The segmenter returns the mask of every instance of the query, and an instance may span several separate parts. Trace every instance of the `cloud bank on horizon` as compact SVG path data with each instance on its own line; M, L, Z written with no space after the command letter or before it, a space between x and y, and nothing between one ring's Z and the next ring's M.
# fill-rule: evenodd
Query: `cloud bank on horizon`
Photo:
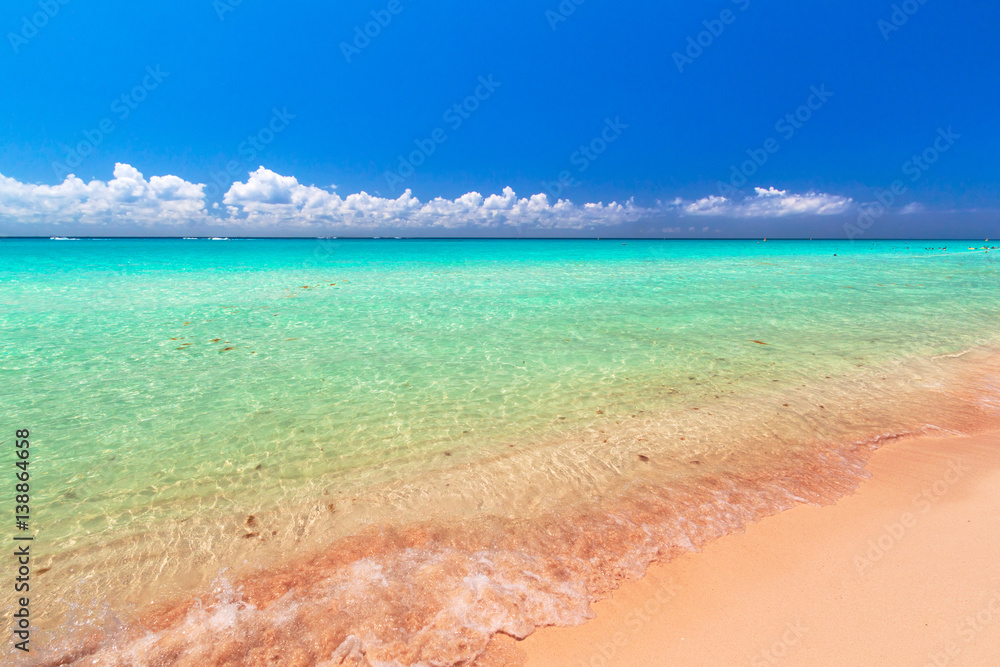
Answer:
M300 183L294 176L284 176L262 166L250 173L246 182L235 182L223 196L222 205L208 203L204 184L193 183L173 175L146 177L132 165L116 163L112 180L85 182L72 174L58 185L27 184L0 174L0 222L32 229L54 229L72 223L93 227L95 232L113 233L118 226L140 227L167 234L198 225L230 229L234 233L268 229L299 235L391 229L429 231L475 228L490 230L583 230L657 218L778 218L790 216L829 216L854 212L859 205L850 197L814 192L798 194L772 188L755 188L754 194L743 198L712 196L690 201L680 198L641 207L633 201L577 204L561 198L553 203L545 193L519 198L509 186L499 194L467 193L453 200L439 197L422 202L408 190L394 200L360 192L342 197L334 191Z

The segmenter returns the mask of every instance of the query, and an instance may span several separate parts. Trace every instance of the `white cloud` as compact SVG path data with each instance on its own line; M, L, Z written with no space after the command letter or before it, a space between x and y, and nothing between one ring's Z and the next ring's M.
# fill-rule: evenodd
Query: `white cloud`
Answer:
M451 200L438 197L423 203L408 190L395 199L378 197L362 192L344 197L317 187L302 185L294 177L283 176L260 166L245 183L234 183L223 199L231 215L253 226L331 227L338 229L407 228L519 227L523 225L537 228L578 229L600 225L614 225L636 220L653 212L635 205L632 201L621 204L616 202L576 205L564 199L551 204L544 193L520 199L510 187L504 188L503 192L485 197L476 191Z
M225 194L221 205L207 201L204 184L194 184L176 176L153 176L147 180L134 166L118 163L112 180L85 182L71 174L63 183L54 186L26 184L0 174L0 224L47 225L55 230L73 222L78 227L161 227L166 234L180 226L227 229L235 233L265 230L305 235L323 235L340 232L391 229L434 230L483 229L509 232L519 228L576 230L617 225L653 218L676 226L664 228L671 233L680 232L683 217L712 216L735 218L762 218L795 215L833 215L857 207L851 198L822 193L795 194L773 188L756 188L755 194L744 198L711 196L693 201L677 198L648 207L636 206L635 201L575 204L567 200L550 201L544 193L519 198L511 188L486 196L473 191L454 199L437 198L422 202L408 190L396 198L384 198L363 192L342 196L333 190L302 184L294 177L282 175L262 167L249 174L246 182L235 182ZM911 204L903 212L915 210Z
M822 193L790 194L785 190L778 190L772 187L766 189L757 187L754 196L736 200L721 196L710 196L688 203L680 204L682 210L689 215L702 215L736 217L779 217L791 215L832 215L847 212L855 206L852 198Z
M925 206L918 202L913 202L906 205L899 210L900 214L906 215L918 213L925 211Z
M139 171L129 165L118 163L115 167L113 180L106 182L96 180L86 183L71 173L63 183L54 186L25 184L0 174L0 216L13 222L26 223L68 223L103 224L127 223L142 225L166 224L173 225L202 219L205 214L203 185L190 183L176 176L154 176L147 181Z

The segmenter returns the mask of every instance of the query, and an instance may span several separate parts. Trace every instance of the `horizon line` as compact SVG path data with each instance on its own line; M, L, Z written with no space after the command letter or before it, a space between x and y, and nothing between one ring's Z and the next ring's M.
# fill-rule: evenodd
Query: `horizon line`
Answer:
M854 244L869 241L978 241L978 237L875 237L863 240L840 237L662 237L636 236L478 236L282 236L226 236L222 237L198 236L54 236L47 235L31 236L24 235L8 236L0 235L0 240L383 240L387 241L398 240L501 240L548 241L563 240L596 241L606 240L611 241L755 241L842 241ZM983 242L988 242L990 238L985 238Z

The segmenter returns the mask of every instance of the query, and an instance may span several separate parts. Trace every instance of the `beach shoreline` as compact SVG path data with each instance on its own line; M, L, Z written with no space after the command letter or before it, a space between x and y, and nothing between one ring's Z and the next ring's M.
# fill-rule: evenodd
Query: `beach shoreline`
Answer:
M669 562L653 564L643 579L626 583L609 598L592 605L596 616L582 626L544 628L518 643L528 666L637 665L694 664L702 665L853 664L973 665L1000 662L1000 565L993 556L1000 537L1000 431L967 436L919 436L888 443L873 454L867 466L872 475L857 491L828 506L801 505L750 525L744 533L729 535L707 545L701 552L684 554Z
M898 613L926 608L927 595L941 596L954 579L967 586L962 598L989 616L969 643L1000 622L1000 597L980 600L979 592L1000 593L1000 576L985 564L998 531L953 536L958 519L940 509L971 493L967 487L981 478L1000 491L1000 436L993 409L996 354L987 349L943 358L960 367L912 373L922 389L902 394L895 373L865 372L890 386L877 392L864 384L827 385L813 408L799 387L756 401L762 424L744 417L739 428L744 442L756 433L760 446L734 456L698 448L698 422L685 430L691 449L680 452L690 472L645 440L672 441L670 434L624 428L613 446L610 433L589 434L604 445L570 437L562 469L596 471L593 465L564 465L573 452L634 466L629 492L592 500L527 521L516 518L371 525L320 550L270 567L217 579L211 591L159 602L110 636L69 636L38 664L96 661L123 665L118 647L126 644L137 662L167 660L172 664L256 664L279 655L293 655L303 664L317 664L329 656L359 665L389 658L408 665L443 656L453 664L497 665L720 664L779 664L823 623L834 637L816 640L820 653L796 664L885 663L885 654L838 654L864 628L829 624L860 609L882 609L878 620L903 618L908 631L930 626L925 617ZM928 568L945 573L929 593L899 595L899 582L875 576L904 543L934 542L941 534L951 542L974 543L972 577L986 583L977 590L948 568L954 559L948 550L908 564L903 583L926 579ZM932 619L955 618L954 629L936 627L946 659L960 656L969 628L959 625L961 607L953 603ZM815 438L802 444L774 426L775 416L804 401L788 414ZM1000 492L972 500L978 530L1000 506ZM727 421L722 405L704 407L710 422ZM263 513L247 523L264 531L270 523ZM887 638L874 635L872 646L883 651ZM435 615L432 623L413 615L420 609ZM899 406L906 406L911 427L900 420ZM897 635L905 649L914 644L907 633ZM341 500L326 510L336 520ZM937 527L930 519L939 515L950 524ZM387 619L395 619L392 632L382 634ZM215 642L220 630L232 639Z

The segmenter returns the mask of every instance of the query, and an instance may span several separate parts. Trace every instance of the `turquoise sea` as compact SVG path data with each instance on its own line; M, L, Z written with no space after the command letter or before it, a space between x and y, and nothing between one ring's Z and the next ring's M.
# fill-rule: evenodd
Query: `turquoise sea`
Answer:
M35 582L41 600L35 628L41 664L263 664L276 650L293 664L459 664L488 651L497 632L523 638L539 625L583 623L591 603L646 567L799 502L830 502L857 487L869 452L890 438L932 430L969 431L994 423L1000 341L1000 254L979 241L338 240L0 239L0 371L3 381L1 442L10 443L15 429L30 429ZM4 506L14 506L12 485L3 484Z

